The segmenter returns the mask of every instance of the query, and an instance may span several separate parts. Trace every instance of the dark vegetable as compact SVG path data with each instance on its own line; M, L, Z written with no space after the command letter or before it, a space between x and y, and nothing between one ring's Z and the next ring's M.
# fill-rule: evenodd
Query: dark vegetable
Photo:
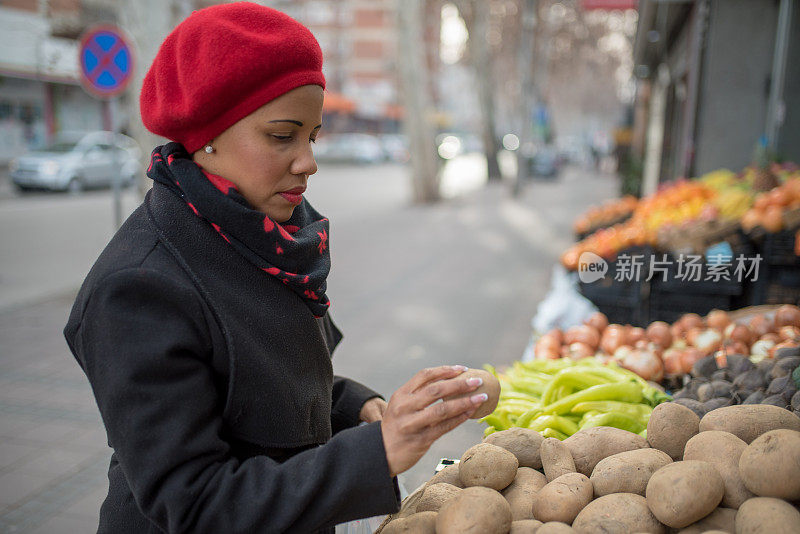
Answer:
M791 400L791 406L794 411L796 411L800 410L800 390L793 395L793 396Z
M773 395L767 397L762 400L760 404L765 404L777 406L783 408L787 408L788 404L781 395Z
M733 384L734 388L741 390L743 389L748 390L755 390L766 387L768 383L761 372L757 369L754 368L739 375L734 379Z
M800 347L784 347L775 351L775 356L774 354L775 359L782 359L788 357L795 357L800 356Z
M764 400L765 396L763 390L758 390L748 396L741 404L760 404Z
M696 413L701 418L705 415L706 411L704 407L703 403L693 399L687 398L683 398L673 401L677 404L680 404L690 409Z
M673 399L686 398L693 398L694 396L691 391L688 387L685 387L673 394Z
M719 369L714 356L708 356L696 361L692 369L692 375L699 377L704 377L709 378L713 373Z
M734 388L730 382L721 380L715 380L707 384L702 385L698 390L698 400L704 402L719 397L730 398Z
M727 365L729 372L734 378L739 375L750 370L755 369L755 365L748 357L739 355L727 355Z
M726 381L730 379L731 375L728 369L721 369L711 374L711 381L719 381L721 380Z
M777 395L783 395L787 392L791 392L789 399L797 390L791 376L787 375L772 380L766 390L766 396Z
M718 397L707 401L703 403L703 407L707 413L718 408L729 406L733 405L733 400L730 398Z
M757 363L756 366L766 377L769 377L769 373L770 373L776 361L772 359L765 359Z
M800 388L800 366L793 371L792 375L795 385L799 390Z
M800 364L800 356L792 356L777 360L770 373L771 378L776 378L792 374L792 373Z

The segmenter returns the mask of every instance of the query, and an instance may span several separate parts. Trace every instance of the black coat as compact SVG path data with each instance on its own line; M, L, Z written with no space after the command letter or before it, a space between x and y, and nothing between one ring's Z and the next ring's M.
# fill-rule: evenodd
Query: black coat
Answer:
M65 329L66 341L90 381L113 451L109 472L109 493L101 509L99 533L314 532L348 520L394 512L399 504L397 485L389 474L379 423L357 426L361 405L378 394L353 381L333 376L330 355L342 336L328 316L316 320L301 299L281 283L245 260L173 193L157 182L142 205L133 213L99 257L80 290Z

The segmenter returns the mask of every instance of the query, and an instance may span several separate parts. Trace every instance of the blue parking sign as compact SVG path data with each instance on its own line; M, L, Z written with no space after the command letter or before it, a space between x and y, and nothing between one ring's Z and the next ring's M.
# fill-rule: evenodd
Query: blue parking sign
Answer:
M117 95L127 87L133 76L134 61L133 50L123 33L119 28L109 25L102 25L90 29L82 36L79 52L79 59L81 79L83 85L89 92L98 97L104 98Z

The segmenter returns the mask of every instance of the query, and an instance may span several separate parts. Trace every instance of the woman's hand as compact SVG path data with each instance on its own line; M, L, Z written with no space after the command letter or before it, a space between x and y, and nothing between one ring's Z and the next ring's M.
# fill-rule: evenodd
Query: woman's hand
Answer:
M441 398L471 392L482 384L479 378L468 379L458 377L466 368L462 366L443 366L422 370L393 394L383 415L381 429L389 467L392 477L412 467L424 455L435 440L467 420L486 399L485 393L436 403Z
M384 400L378 397L374 397L366 401L360 410L359 419L364 422L369 423L382 420L384 412L385 412L388 405Z

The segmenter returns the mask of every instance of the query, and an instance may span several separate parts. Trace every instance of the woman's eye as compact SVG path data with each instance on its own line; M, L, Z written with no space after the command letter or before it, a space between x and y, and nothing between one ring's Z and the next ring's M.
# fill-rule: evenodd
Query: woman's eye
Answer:
M289 140L292 138L291 135L284 135L272 134L273 137L278 140L283 141Z
M312 143L316 143L316 138L313 137L308 140Z

